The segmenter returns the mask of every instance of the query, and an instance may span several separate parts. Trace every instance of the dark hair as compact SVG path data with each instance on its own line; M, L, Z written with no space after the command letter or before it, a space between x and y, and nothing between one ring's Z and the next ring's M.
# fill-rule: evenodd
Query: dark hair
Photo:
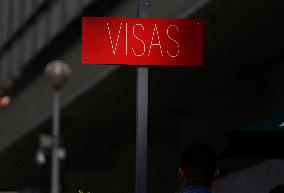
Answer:
M284 193L284 184L280 184L282 185L279 185L273 188L269 193Z
M214 180L215 172L217 168L216 163L216 156L214 151L209 145L202 143L198 142L200 143L194 143L190 145L182 152L181 159L181 167L184 171L186 178L190 179L191 178L201 178L203 182L209 184L213 182Z

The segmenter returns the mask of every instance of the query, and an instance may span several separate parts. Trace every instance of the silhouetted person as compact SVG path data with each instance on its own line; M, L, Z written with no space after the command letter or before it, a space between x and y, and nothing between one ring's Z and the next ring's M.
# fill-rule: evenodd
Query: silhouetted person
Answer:
M211 189L212 185L218 176L219 172L216 165L216 156L214 150L208 145L201 143L193 143L185 149L182 153L181 157L181 161L179 169L179 174L180 180L185 189L181 193L211 193Z
M284 184L280 184L282 185L279 185L273 188L269 193L284 193Z

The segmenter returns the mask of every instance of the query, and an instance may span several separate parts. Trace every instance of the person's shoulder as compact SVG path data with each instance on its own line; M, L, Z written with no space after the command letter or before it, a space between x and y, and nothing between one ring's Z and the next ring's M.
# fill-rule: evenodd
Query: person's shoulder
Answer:
M186 187L182 192L183 193L213 193L211 189L203 186L188 186L190 187Z

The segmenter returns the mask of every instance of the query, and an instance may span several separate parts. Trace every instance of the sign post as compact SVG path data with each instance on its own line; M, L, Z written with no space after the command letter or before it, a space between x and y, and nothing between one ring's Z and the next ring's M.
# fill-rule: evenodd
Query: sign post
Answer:
M170 19L148 18L149 6L149 0L137 0L138 6L138 18L104 17L82 17L82 64L107 64L130 65L136 66L136 72L137 76L136 83L136 193L147 193L147 141L148 113L148 66L202 66L203 62L204 24L203 20L191 19Z
M136 193L147 193L147 150L148 136L147 132L148 126L148 67L141 67L137 66L136 69L137 78L136 81L136 121ZM138 0L138 18L144 18L148 17L149 8L149 4L148 0Z

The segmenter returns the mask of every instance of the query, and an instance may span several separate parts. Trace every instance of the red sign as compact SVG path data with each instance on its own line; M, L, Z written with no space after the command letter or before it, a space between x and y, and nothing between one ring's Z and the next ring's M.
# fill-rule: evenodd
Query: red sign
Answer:
M201 66L203 62L204 32L204 23L202 20L182 19L167 19L145 18L122 18L100 17L82 17L82 64L116 64L139 65L152 65L175 66Z

